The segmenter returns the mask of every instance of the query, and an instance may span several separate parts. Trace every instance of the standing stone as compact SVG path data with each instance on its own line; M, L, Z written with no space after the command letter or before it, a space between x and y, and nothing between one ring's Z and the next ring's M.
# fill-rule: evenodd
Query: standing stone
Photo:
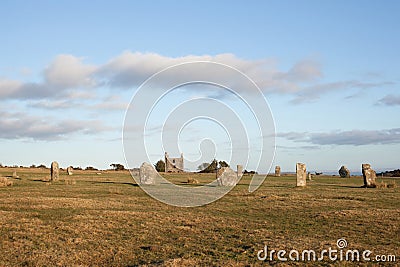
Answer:
M338 172L339 172L340 177L343 178L350 178L350 173L349 169L344 166L341 166L341 167Z
M55 161L54 160L51 164L51 177L50 181L57 181L59 178L59 164Z
M364 182L364 187L371 188L375 188L376 186L376 172L372 169L371 168L370 164L362 164L362 171Z
M242 176L243 174L243 166L241 165L237 165L237 176L238 178Z
M302 163L297 163L296 166L296 175L297 181L296 185L299 187L307 186L306 185L307 174L306 169L306 165Z
M141 184L148 185L155 184L155 180L158 174L159 173L155 170L154 166L146 162L143 162L141 166L139 171L140 181Z
M281 175L281 167L280 166L276 166L275 169L275 175L276 177L280 177Z
M312 175L309 171L308 173L308 180L311 181L312 181Z
M18 174L17 176L17 171L15 170L13 170L12 178L19 178Z
M73 175L73 168L74 167L70 166L68 167L67 168L67 174L69 175Z
M238 180L237 174L230 168L228 167L222 167L218 172L218 179L217 177L218 185L221 186L235 186Z

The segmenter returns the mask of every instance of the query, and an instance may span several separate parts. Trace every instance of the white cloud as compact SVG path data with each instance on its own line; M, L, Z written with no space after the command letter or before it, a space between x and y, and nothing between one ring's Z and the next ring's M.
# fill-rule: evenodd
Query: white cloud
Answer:
M3 100L11 98L24 100L29 99L38 99L63 97L75 90L80 90L83 88L91 88L96 85L96 81L91 76L96 69L96 67L92 65L87 65L83 63L81 58L78 58L71 55L58 55L52 63L43 70L43 82L24 82L4 79L0 80L0 95Z
M44 71L45 83L54 88L61 89L80 87L91 87L96 84L95 80L91 77L92 73L96 70L96 66L84 64L82 61L84 59L69 55L58 55L55 59Z
M296 93L296 97L292 101L293 104L298 104L306 102L314 101L320 97L323 94L330 92L341 90L347 90L352 89L363 90L373 88L380 88L384 86L392 85L395 83L386 81L376 82L363 82L355 80L347 80L345 81L340 81L336 82L326 83L317 84L306 87L303 88L300 92Z
M272 69L274 61L268 60L261 60L253 61L240 59L232 54L221 54L214 56L206 55L200 56L188 55L190 56L171 58L152 53L133 53L128 51L112 59L107 63L99 67L97 73L99 77L106 78L106 82L109 86L114 87L131 88L139 85L152 75L167 67L183 63L199 61L209 61L216 62L228 65L238 69L262 84L271 84L271 82L265 82L269 79L273 79L278 70ZM213 76L218 74L213 73L207 69L201 70L207 75ZM193 75L190 73L178 74L188 76Z
M22 83L18 81L13 80L1 79L0 80L0 97L3 99L7 98L16 93L17 90L21 87Z
M281 137L296 142L301 142L310 143L316 145L349 145L358 146L367 145L390 144L396 144L400 143L400 128L392 128L394 129L374 130L361 130L339 131L334 131L327 133L319 133L293 132L281 133L277 134L277 137Z
M378 103L378 104L391 106L400 105L400 96L392 95L386 95L386 96L379 100Z
M67 109L77 107L77 104L69 100L52 100L44 99L44 100L33 102L29 104L30 107L46 109L52 110L57 109Z
M360 89L375 88L394 84L390 82L363 82L356 80L339 81L327 83L319 81L323 76L322 67L318 62L311 60L301 60L285 71L278 68L275 60L270 59L252 60L242 59L232 54L204 55L200 56L190 55L182 57L168 57L153 53L143 53L126 51L103 64L97 65L85 63L82 58L71 55L58 55L43 71L42 82L24 82L4 79L0 81L0 96L4 99L12 98L17 99L39 99L72 98L76 95L82 95L86 98L95 93L97 89L107 86L111 89L117 88L128 89L136 88L152 75L167 67L181 63L197 61L211 61L229 65L241 71L255 81L264 93L281 93L294 95L293 103L301 103L317 99L323 94L333 91L351 89ZM201 71L204 77L217 77L223 81L231 82L228 86L238 82L238 77L228 77L223 74L214 72L208 68L198 68L195 73ZM164 77L164 80L159 81L161 86L172 78L187 77L196 77L190 70L185 73L173 73L174 77ZM235 86L240 90L247 93L249 86ZM382 103L391 103L383 98Z
M58 121L50 117L43 117L33 116L23 113L0 112L0 138L7 139L22 139L45 140L54 140L63 139L75 133L94 134L105 131L112 129L103 124L101 121L95 120L64 120Z
M102 102L90 106L91 109L104 110L126 110L129 104L130 103L122 99L118 96L111 96L102 100Z

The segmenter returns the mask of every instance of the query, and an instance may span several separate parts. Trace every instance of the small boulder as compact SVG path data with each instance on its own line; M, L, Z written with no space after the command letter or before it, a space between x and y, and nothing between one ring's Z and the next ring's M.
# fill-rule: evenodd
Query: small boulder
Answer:
M12 186L13 184L14 183L5 177L0 177L0 186Z
M199 184L199 181L196 179L192 177L190 177L187 179L187 183L190 184Z

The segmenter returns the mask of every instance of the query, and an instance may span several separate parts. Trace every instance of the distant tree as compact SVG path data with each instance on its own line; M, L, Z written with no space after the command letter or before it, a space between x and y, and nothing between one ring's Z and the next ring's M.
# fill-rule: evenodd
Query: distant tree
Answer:
M37 168L48 168L43 164L39 164L41 165L37 166Z
M165 162L162 160L158 160L156 164L154 164L155 169L159 172L165 172Z
M206 168L200 171L200 173L211 173L215 172L218 164L218 162L215 158Z
M37 165L33 164L29 167L32 168L36 168L36 166Z
M3 168L3 166L0 162L0 168Z
M197 168L197 170L201 171L205 169L209 166L209 163L204 163L200 164Z
M79 166L77 167L72 167L74 171L75 170L81 170L83 169Z
M224 161L219 161L219 165L221 168L224 167L229 167L229 164Z
M252 175L257 174L259 173L255 171L250 170L252 171L250 171L244 170L243 174L254 174Z
M126 170L125 169L125 168L122 164L116 163L110 164L110 166L116 171Z

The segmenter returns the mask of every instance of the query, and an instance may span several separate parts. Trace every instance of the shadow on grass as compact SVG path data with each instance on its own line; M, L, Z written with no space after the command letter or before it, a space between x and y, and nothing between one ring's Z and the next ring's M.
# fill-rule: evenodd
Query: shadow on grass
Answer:
M334 184L318 183L314 183L314 185L323 186L335 187L350 188L365 188L362 185L358 186L352 185L348 185Z
M33 179L29 181L38 182L42 182L46 183L51 182L49 180L39 179Z
M136 187L140 186L139 185L135 183L131 182L122 182L106 181L94 181L90 183L97 184L107 184L124 185L128 185Z

